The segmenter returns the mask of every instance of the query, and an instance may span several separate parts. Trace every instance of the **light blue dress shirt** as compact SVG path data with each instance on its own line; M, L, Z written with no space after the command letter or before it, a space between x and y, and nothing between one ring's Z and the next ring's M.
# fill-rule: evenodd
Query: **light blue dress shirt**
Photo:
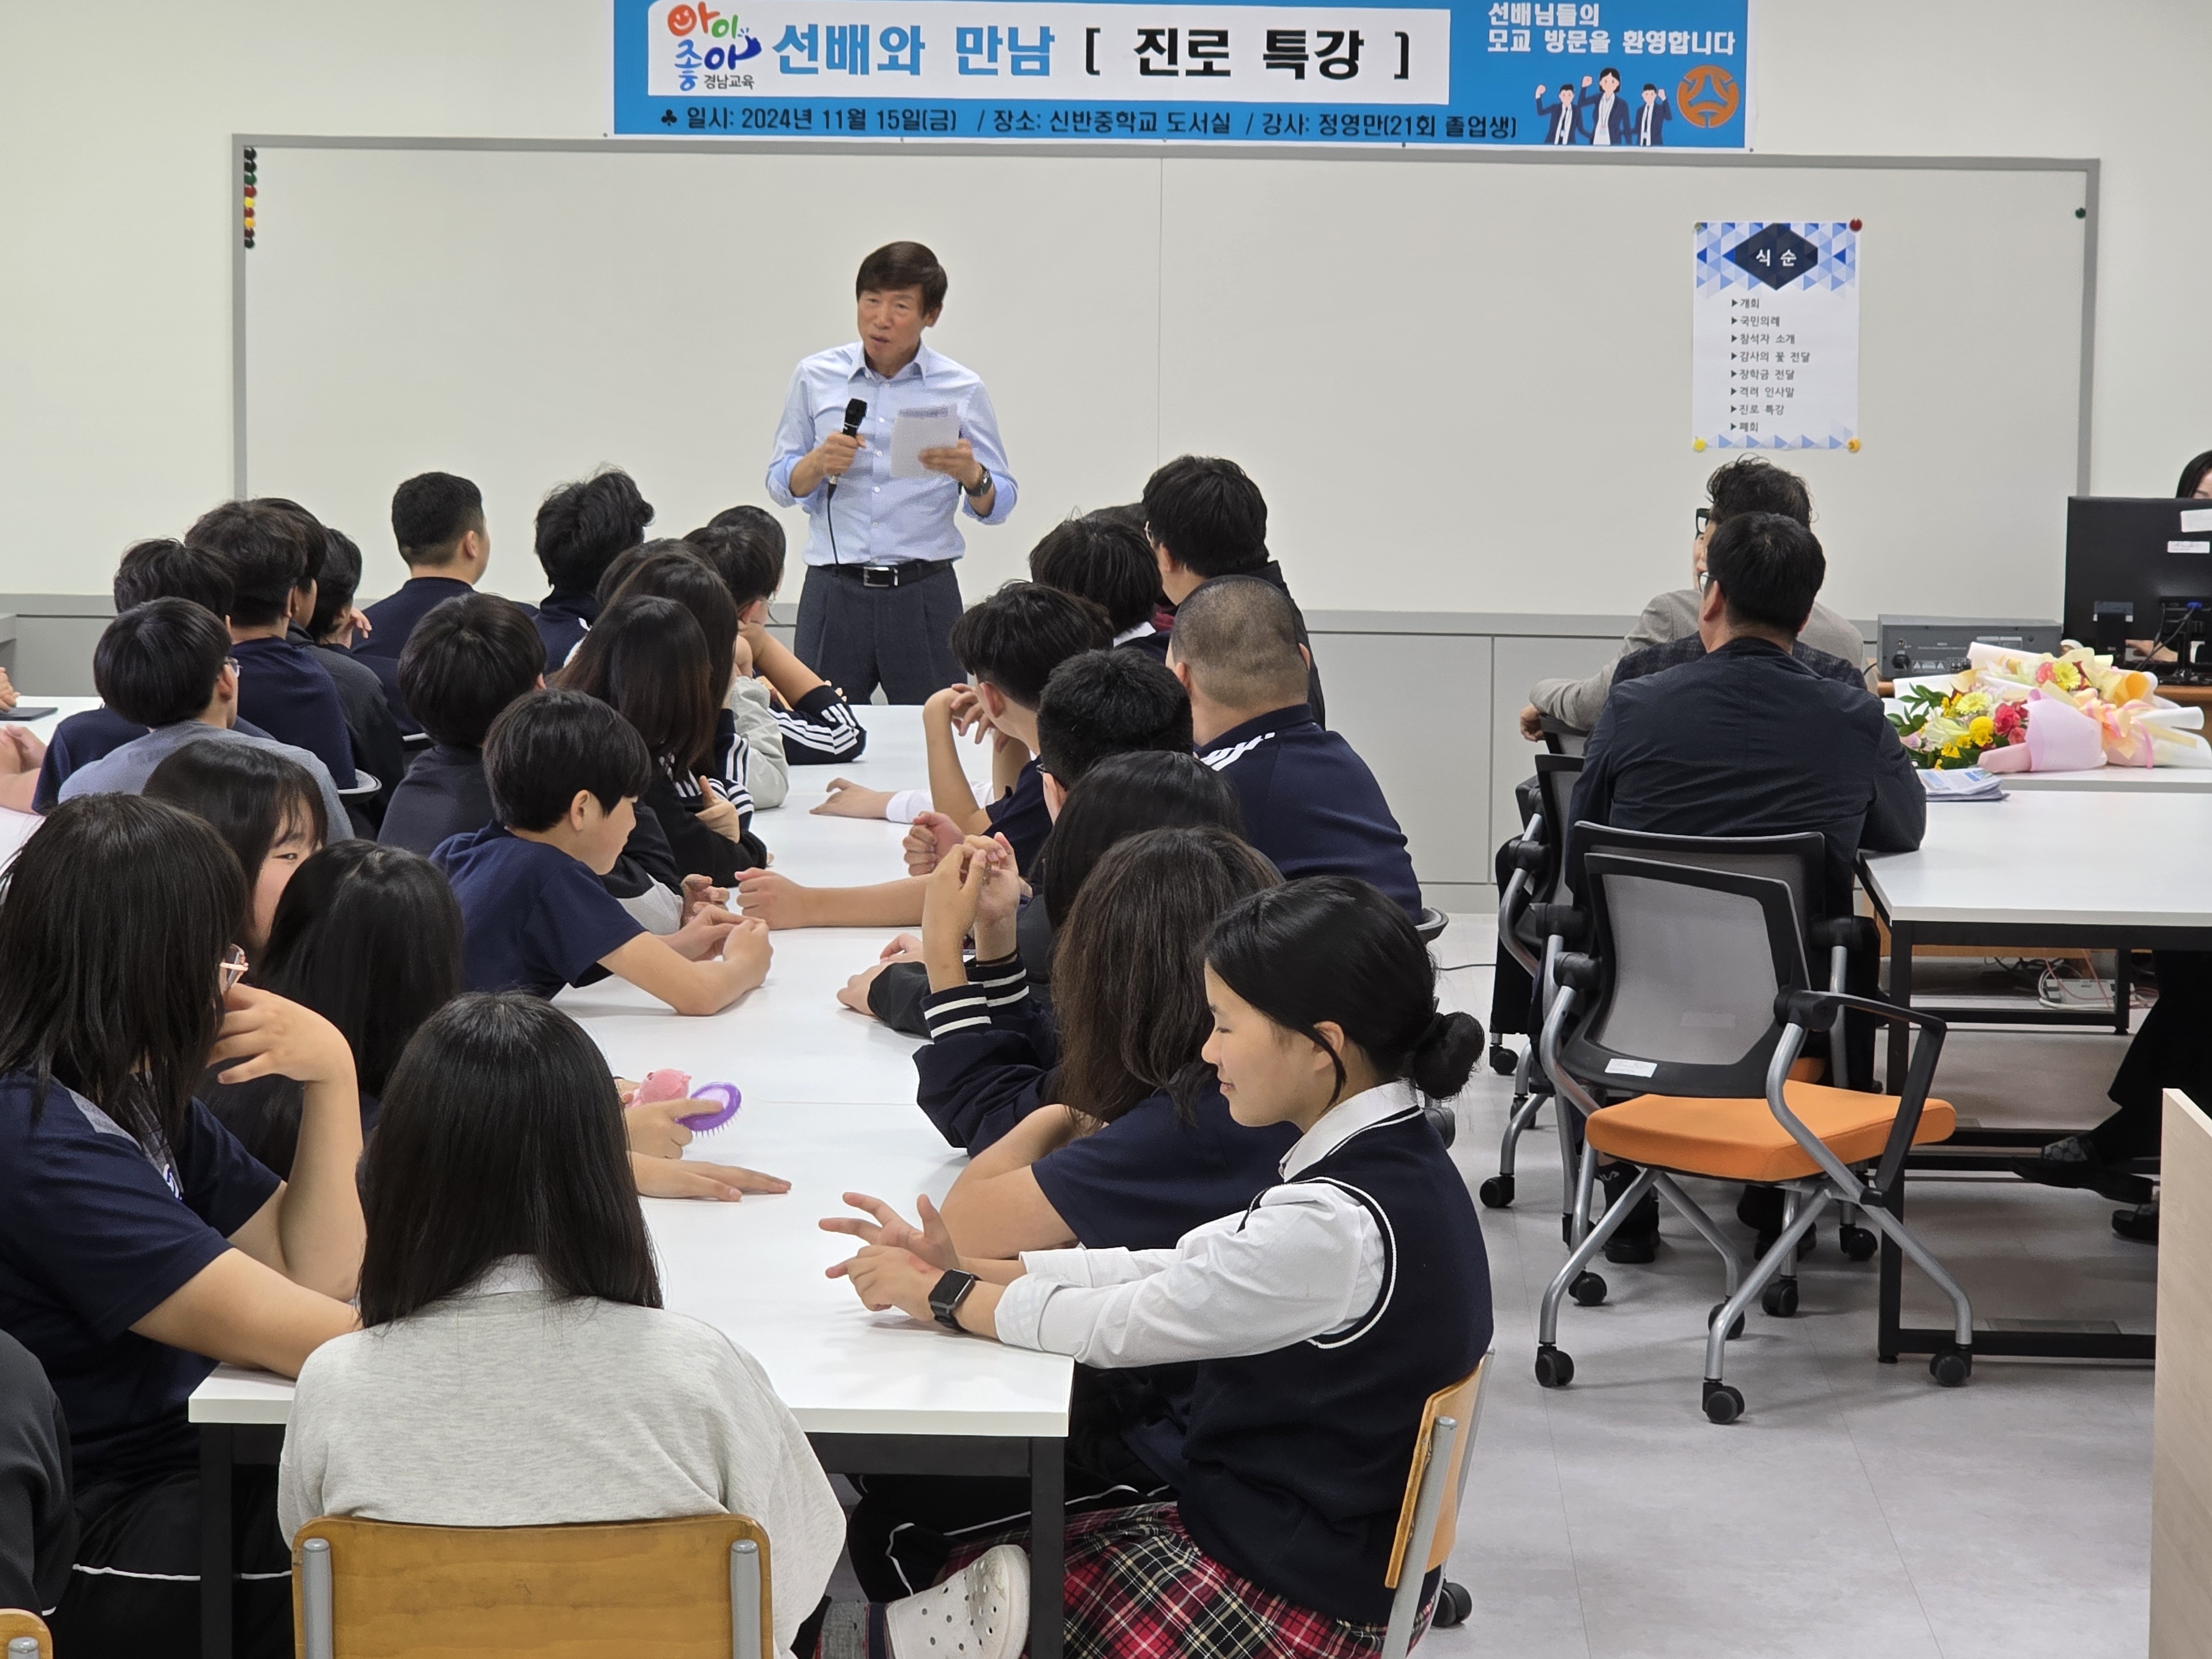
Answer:
M887 380L867 367L862 346L857 342L809 356L794 370L765 482L778 506L804 505L811 526L804 557L808 565L874 564L959 559L965 547L956 520L961 509L986 524L1003 523L1015 506L1018 489L1008 466L990 399L980 376L922 344L915 359ZM937 472L911 479L893 479L889 470L891 429L900 409L947 404L960 410L961 435L969 441L977 462L988 469L996 493L988 516L977 514L959 483ZM792 469L825 437L843 430L846 404L856 397L869 405L860 431L865 443L830 500L827 481L803 499L788 489Z

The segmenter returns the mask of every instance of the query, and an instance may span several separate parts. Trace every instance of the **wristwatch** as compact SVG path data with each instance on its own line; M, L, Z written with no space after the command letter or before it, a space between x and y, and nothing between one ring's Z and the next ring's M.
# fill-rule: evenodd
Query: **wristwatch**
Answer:
M992 477L987 466L983 471L979 483L973 485L963 484L963 491L972 499L978 499L993 487Z
M930 1292L927 1304L935 1320L949 1329L960 1330L956 1311L979 1280L976 1275L955 1269L946 1271Z

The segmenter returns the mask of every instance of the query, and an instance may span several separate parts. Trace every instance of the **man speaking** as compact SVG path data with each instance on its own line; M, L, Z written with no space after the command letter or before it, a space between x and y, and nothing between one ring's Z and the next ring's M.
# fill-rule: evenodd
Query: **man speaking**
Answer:
M1004 522L1018 499L987 391L975 373L922 345L922 333L939 318L948 277L928 247L900 240L877 249L861 263L856 282L859 340L802 359L791 381L766 479L769 494L782 507L803 503L811 524L796 638L798 657L854 702L868 701L879 684L891 703L917 703L963 677L948 647L949 630L963 608L954 568L965 546L955 520L962 509L986 525ZM957 441L920 449L921 477L894 477L891 469L892 435L901 411L948 411L957 416Z

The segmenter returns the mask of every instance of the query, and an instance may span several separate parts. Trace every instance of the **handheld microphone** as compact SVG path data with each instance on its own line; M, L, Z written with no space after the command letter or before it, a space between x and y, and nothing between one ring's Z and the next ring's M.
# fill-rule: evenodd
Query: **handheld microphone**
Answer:
M848 437L858 436L860 424L866 416L868 404L865 399L855 398L849 400L846 407L842 433ZM830 479L824 499L824 518L829 528L833 550L833 562L842 565L836 544L834 519L830 513L840 477L834 477Z

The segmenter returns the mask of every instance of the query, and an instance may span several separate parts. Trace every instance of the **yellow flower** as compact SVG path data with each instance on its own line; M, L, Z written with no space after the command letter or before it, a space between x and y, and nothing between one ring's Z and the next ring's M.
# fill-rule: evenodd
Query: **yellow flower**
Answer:
M1978 746L1986 747L1994 742L1996 735L1994 720L1986 714L1978 714L1969 724L1966 732L1966 740Z
M1988 693L1977 691L1964 695L1958 699L1956 711L1960 715L1972 717L1986 714L1992 707L1992 701Z

